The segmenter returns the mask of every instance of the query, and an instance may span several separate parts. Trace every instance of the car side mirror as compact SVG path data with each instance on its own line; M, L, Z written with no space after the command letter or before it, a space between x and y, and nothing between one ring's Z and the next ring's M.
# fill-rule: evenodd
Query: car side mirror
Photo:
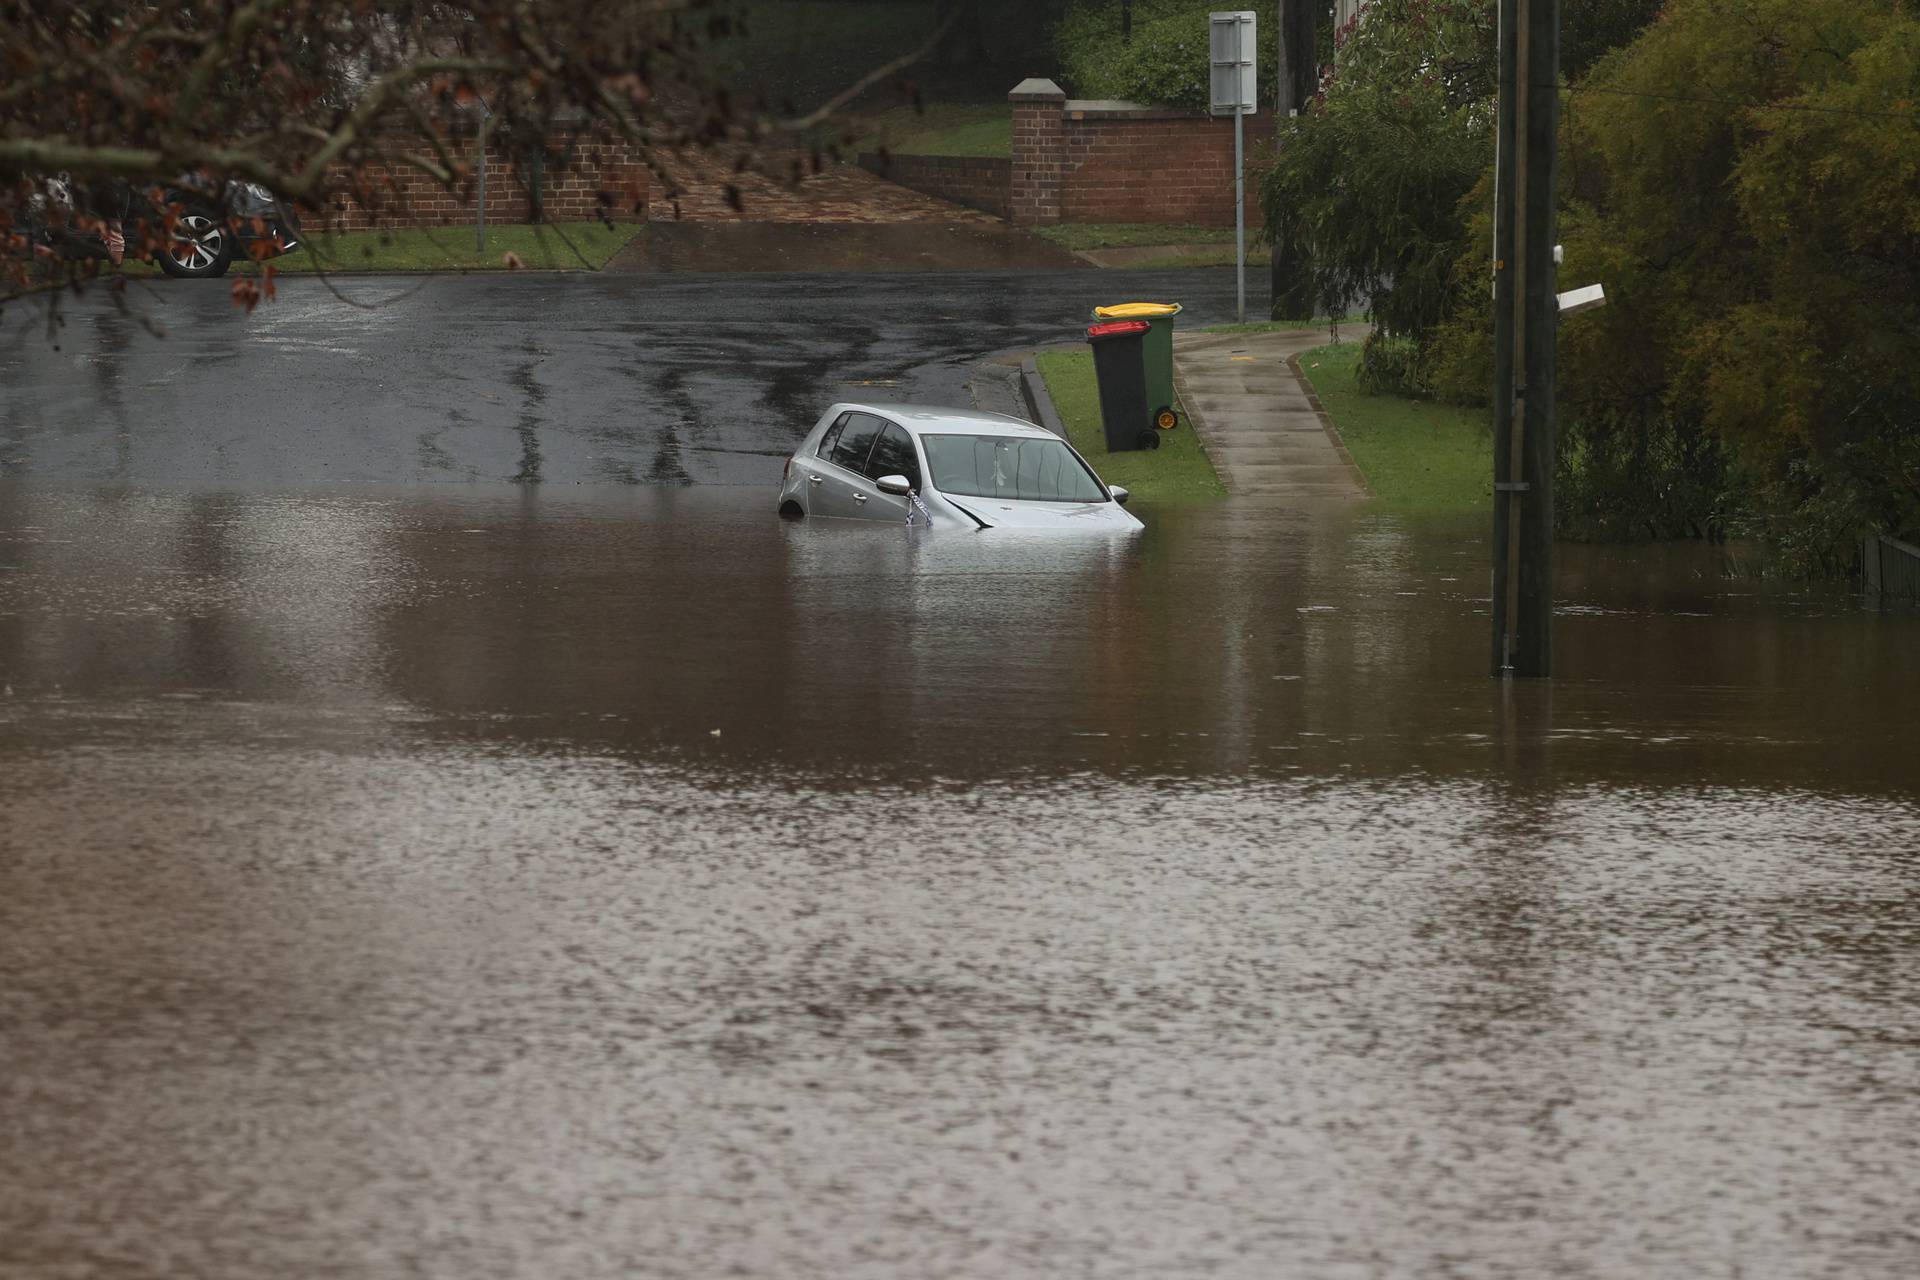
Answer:
M879 477L874 483L881 492L897 496L909 496L913 491L912 485L905 476L896 474Z
M1111 498L1116 504L1124 506L1128 503L1130 496L1130 490L1120 486L1108 486Z

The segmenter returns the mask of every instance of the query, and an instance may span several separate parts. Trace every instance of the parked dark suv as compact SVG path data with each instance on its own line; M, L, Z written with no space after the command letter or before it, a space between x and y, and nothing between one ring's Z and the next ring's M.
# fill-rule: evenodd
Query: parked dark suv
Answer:
M95 216L116 217L122 222L129 254L151 256L168 276L207 279L223 275L236 257L273 258L298 247L299 223L292 210L265 188L248 182L228 182L223 189L181 185L163 188L160 207L146 207L144 199L121 189L112 193L94 192L78 198L64 176L45 183L45 196L36 202L40 216L34 229L36 241L66 258L107 258L106 242L98 232L76 228L71 217L79 204ZM167 212L178 209L170 234L164 227Z
M163 271L175 277L216 277L224 274L235 257L272 258L297 248L299 226L293 211L262 186L237 181L226 186L226 215L219 214L217 201L209 200L205 192L170 188L165 194L165 202L182 208L165 248L155 256Z

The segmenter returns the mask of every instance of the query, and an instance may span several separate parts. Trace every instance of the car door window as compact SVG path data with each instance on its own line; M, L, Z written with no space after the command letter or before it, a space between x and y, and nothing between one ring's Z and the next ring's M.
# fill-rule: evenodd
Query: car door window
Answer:
M880 419L865 414L853 413L842 428L830 454L830 461L857 474L863 474L868 456L884 425Z
M816 450L816 456L830 459L838 439L849 418L854 416L850 413L844 413L836 419L823 436Z
M869 459L865 474L875 480L888 475L903 475L916 492L921 488L921 475L916 452L912 439L904 429L893 423L886 423Z

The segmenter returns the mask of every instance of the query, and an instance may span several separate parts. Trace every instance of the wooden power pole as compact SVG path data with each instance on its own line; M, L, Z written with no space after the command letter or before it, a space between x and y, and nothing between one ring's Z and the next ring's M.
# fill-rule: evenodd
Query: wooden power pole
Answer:
M1554 507L1556 334L1560 304L1556 291L1555 252L1560 0L1501 0L1496 218L1494 252L1495 381L1494 390L1494 502L1491 665L1494 676L1550 676Z
M1279 0L1276 122L1282 129L1288 116L1305 111L1318 88L1316 21L1319 4L1314 0ZM1276 239L1270 265L1272 319L1311 320L1316 301L1306 280L1306 258L1298 247L1283 246Z

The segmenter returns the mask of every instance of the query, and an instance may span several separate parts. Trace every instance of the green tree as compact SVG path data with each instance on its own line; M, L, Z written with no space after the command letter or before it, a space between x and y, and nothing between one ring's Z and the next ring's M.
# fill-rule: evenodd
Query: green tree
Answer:
M1358 22L1339 32L1319 100L1306 115L1284 123L1261 189L1269 239L1308 255L1311 281L1322 306L1337 308L1370 299L1377 332L1361 362L1362 379L1376 386L1421 389L1429 379L1424 347L1431 334L1472 299L1464 299L1455 268L1468 242L1485 246L1491 235L1483 228L1469 237L1474 210L1489 209L1497 96L1497 0L1372 0ZM1603 52L1630 39L1658 13L1660 0L1568 0L1563 17L1564 67L1578 76ZM1487 291L1484 255L1469 290Z
M1611 304L1561 330L1561 411L1567 438L1569 531L1604 535L1718 532L1735 516L1757 516L1793 568L1836 570L1850 562L1862 526L1910 536L1920 531L1920 113L1920 18L1900 0L1676 0L1636 42L1603 58L1568 97L1563 118L1563 280L1604 282ZM1457 311L1435 340L1442 387L1467 388L1486 366L1490 318L1484 298L1484 250L1467 247L1455 269Z

